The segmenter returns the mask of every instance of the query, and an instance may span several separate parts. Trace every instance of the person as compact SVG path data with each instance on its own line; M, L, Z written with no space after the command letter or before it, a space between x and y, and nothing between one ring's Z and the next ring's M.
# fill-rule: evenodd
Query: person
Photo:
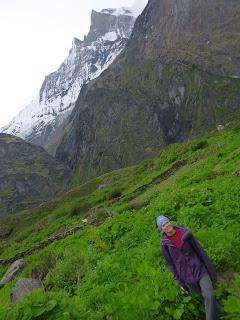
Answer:
M166 265L172 274L184 294L189 294L191 289L201 295L204 301L206 317L206 320L217 320L221 319L223 309L222 308L217 301L214 294L212 283L217 281L217 273L211 261L206 253L192 233L192 232L185 228L178 226L173 226L171 222L167 216L161 215L156 218L156 226L162 233L160 244Z

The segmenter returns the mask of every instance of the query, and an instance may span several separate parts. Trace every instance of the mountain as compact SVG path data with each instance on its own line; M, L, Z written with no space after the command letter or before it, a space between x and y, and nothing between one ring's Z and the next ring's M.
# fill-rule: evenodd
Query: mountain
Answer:
M19 138L14 136L4 134L0 134L0 161L1 165L0 170L0 178L1 182L0 187L0 214L11 213L33 207L44 201L58 196L68 189L70 186L72 175L70 170L50 156L42 147L36 146L26 142Z
M56 157L74 169L79 179L86 179L119 168L134 164L142 160L156 155L168 144L185 140L225 124L240 117L240 58L240 2L232 0L150 0L142 13L137 19L131 36L125 48L110 67L96 80L88 84L85 95L79 98L56 152Z
M90 31L83 41L76 38L73 40L71 49L68 56L56 72L46 76L39 93L37 97L24 109L5 127L0 130L4 133L12 134L22 138L29 142L39 145L46 145L55 132L61 125L71 112L83 85L100 75L113 61L125 46L127 41L130 36L136 17L140 12L143 7L141 3L146 2L145 0L134 4L131 8L110 9L104 9L100 12L92 11Z

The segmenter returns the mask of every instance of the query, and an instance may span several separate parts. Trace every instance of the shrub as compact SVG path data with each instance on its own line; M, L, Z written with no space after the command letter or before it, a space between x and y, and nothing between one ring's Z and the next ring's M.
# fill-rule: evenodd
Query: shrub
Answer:
M226 312L225 319L239 320L240 318L240 275L238 274L239 275L236 274L234 279L233 284L228 290L230 294L226 300L224 302L224 309Z
M197 150L206 148L208 145L208 144L207 140L202 140L200 141L195 142L191 143L190 142L190 147L192 151L197 151Z
M0 308L0 315L2 320L31 320L35 319L40 320L48 320L52 319L59 320L79 320L81 317L81 312L79 308L79 302L76 300L70 299L67 294L62 292L54 293L46 293L41 289L37 289L30 294L26 296L16 305L9 308Z

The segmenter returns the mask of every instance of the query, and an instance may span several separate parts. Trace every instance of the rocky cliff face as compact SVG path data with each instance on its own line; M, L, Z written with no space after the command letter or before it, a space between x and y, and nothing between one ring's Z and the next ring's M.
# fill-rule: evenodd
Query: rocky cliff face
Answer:
M46 200L56 197L66 190L70 186L72 175L70 170L50 156L40 147L35 146L25 142L21 139L16 137L4 134L0 134L0 161L1 165L0 170L0 215L6 213L14 213L34 206Z
M218 125L240 117L240 72L240 44L239 40L240 30L240 2L231 0L150 0L144 11L136 21L133 32L125 49L105 73L88 86L87 93L84 99L79 99L60 145L57 150L57 158L71 166L80 178L85 179L113 169L136 163L142 159L156 155L167 144L184 140L213 129Z
M141 19L139 19L128 47L128 55L136 54L140 57L159 58L164 64L175 63L186 63L193 64L205 71L220 75L225 75L233 77L240 77L240 61L239 57L240 43L240 25L239 21L240 13L240 6L238 2L234 0L168 0L151 0L148 5Z
M83 41L75 38L72 43L72 47L68 56L57 71L46 76L38 95L32 102L13 119L9 125L1 129L2 132L15 135L35 144L45 146L54 135L57 129L61 126L72 110L83 85L100 75L113 61L125 46L130 35L138 12L132 8L123 8L119 9L105 9L100 12L92 11L90 31Z

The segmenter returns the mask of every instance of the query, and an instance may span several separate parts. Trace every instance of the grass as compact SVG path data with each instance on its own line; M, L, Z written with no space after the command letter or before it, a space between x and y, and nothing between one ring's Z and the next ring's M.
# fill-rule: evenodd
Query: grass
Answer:
M111 172L76 187L67 193L64 197L42 205L35 209L2 219L0 226L13 227L12 235L0 241L0 259L7 258L30 247L60 230L82 224L82 219L87 215L89 220L84 229L64 239L57 241L40 251L26 257L27 266L19 276L0 290L0 319L115 319L147 319L160 319L164 320L177 319L191 320L204 319L204 309L201 299L197 296L183 296L164 263L159 246L160 235L155 226L155 216L166 213L175 224L185 227L191 230L208 254L219 274L231 273L230 282L220 281L213 285L219 302L224 306L226 319L239 319L240 283L240 260L239 256L240 238L240 179L235 173L240 167L240 123L233 123L220 132L215 132L184 143L170 145L155 158L143 161L138 165ZM46 291L38 290L23 299L15 306L11 306L9 299L10 293L18 278L33 276L41 278ZM186 161L184 165L163 179L153 180L182 160ZM6 272L6 267L0 267L0 277ZM146 184L146 189L138 192L133 191ZM108 217L108 212L112 212L112 217Z

